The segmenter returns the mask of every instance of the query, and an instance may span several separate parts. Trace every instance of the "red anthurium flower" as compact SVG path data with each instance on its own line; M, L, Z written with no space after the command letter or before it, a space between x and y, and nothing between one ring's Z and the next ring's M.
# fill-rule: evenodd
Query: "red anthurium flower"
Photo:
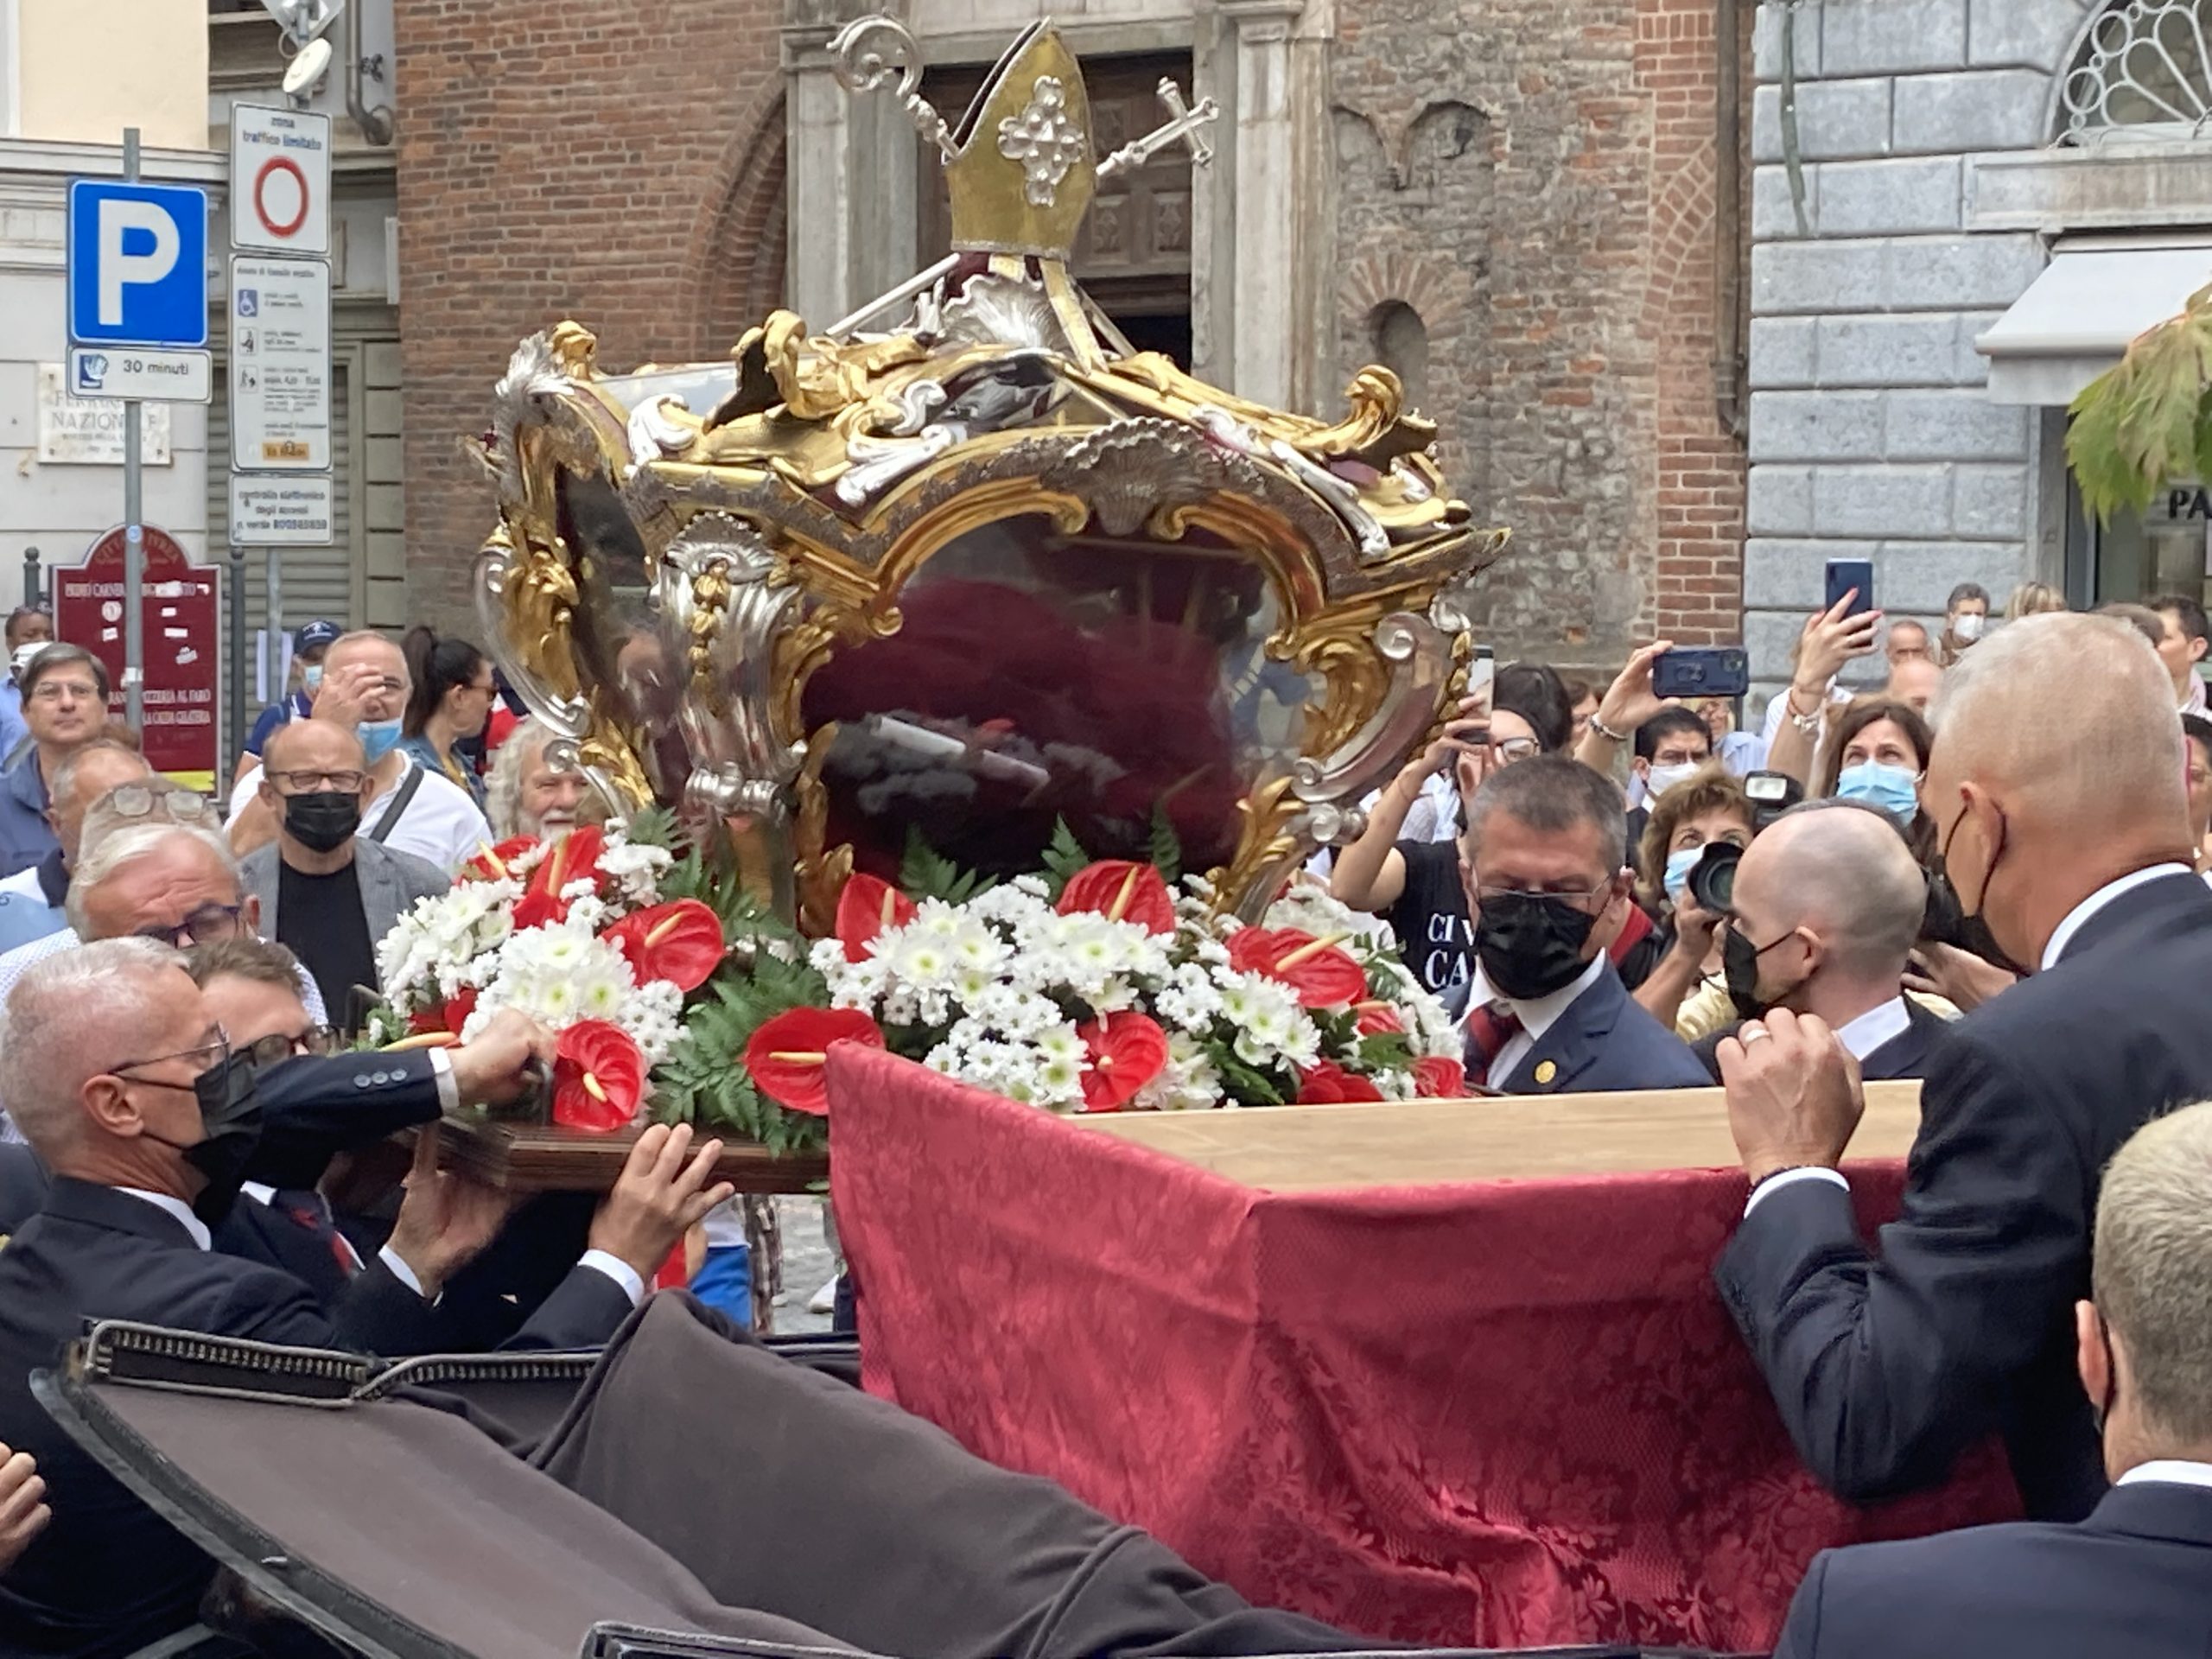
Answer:
M1058 899L1057 911L1063 915L1088 912L1103 914L1110 919L1133 922L1154 933L1172 934L1175 930L1173 900L1165 880L1155 866L1127 861L1104 861L1090 864L1070 878Z
M603 1020L582 1020L567 1027L558 1035L554 1071L553 1121L557 1124L602 1134L626 1127L634 1116L642 1096L647 1069L644 1055L634 1039L619 1027Z
M882 931L908 925L918 914L918 906L889 883L864 873L855 873L849 878L840 893L835 920L835 932L849 963L861 963L871 954L869 947Z
M1169 1042L1163 1029L1148 1016L1132 1012L1101 1015L1098 1020L1077 1028L1090 1060L1081 1079L1086 1112L1116 1111L1162 1071L1169 1058Z
M457 1036L465 1022L474 1009L478 998L477 988L464 987L436 1008L419 1010L410 1019L410 1031L416 1034L445 1032Z
M1460 1061L1448 1057L1429 1056L1416 1060L1412 1068L1418 1096L1426 1098L1457 1098L1465 1094L1465 1068Z
M1300 1072L1297 1104L1344 1103L1357 1102L1380 1102L1383 1097L1378 1087L1370 1078L1348 1071L1334 1061L1323 1060Z
M1403 1033L1404 1026L1395 1008L1386 1001L1369 1001L1356 1004L1354 1010L1357 1016L1356 1031L1361 1036Z
M597 876L599 857L604 850L604 835L600 827L584 824L553 843L537 867L514 912L513 924L517 931L564 921L569 904L560 896L563 888L575 881Z
M721 923L711 908L696 899L682 899L639 911L607 927L601 938L623 952L640 983L658 980L672 982L687 994L705 982L722 960L728 946Z
M1361 1002L1367 995L1366 975L1356 960L1340 948L1336 938L1318 939L1299 930L1245 927L1232 933L1227 942L1233 966L1241 971L1261 973L1287 984L1295 991L1301 1005L1310 1009Z
M505 880L511 873L509 867L512 861L537 846L537 838L525 835L509 838L494 846L483 846L477 855L463 865L461 877L490 880Z
M878 1049L887 1047L884 1033L871 1016L860 1010L803 1007L776 1016L758 1027L746 1046L744 1063L756 1086L785 1108L821 1116L827 1114L826 1062L829 1047L840 1041L853 1041Z

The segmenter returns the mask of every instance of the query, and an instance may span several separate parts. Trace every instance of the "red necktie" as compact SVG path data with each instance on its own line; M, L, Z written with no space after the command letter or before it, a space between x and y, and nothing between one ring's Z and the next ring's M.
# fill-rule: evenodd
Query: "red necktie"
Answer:
M1465 1062L1465 1081L1475 1085L1490 1086L1489 1071L1509 1041L1524 1029L1522 1020L1508 1003L1502 1001L1470 1009L1464 1024L1466 1039Z
M279 1195L281 1211L297 1226L324 1237L345 1279L349 1280L360 1272L362 1264L357 1252L330 1221L318 1195L294 1192Z

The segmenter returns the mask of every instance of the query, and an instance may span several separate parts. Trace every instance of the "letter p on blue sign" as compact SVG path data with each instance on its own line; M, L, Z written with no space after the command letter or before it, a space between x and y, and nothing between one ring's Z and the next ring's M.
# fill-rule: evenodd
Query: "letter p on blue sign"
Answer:
M69 334L73 343L173 348L204 347L208 337L207 200L203 189L186 187L76 180L69 187L67 244Z

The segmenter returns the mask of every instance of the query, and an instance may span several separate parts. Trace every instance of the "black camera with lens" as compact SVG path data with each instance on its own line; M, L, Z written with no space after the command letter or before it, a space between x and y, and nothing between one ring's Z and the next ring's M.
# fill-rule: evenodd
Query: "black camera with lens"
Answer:
M1699 859L1691 866L1687 880L1688 892L1700 909L1710 914L1721 915L1732 913L1732 893L1736 871L1745 849L1732 842L1721 841L1707 843Z

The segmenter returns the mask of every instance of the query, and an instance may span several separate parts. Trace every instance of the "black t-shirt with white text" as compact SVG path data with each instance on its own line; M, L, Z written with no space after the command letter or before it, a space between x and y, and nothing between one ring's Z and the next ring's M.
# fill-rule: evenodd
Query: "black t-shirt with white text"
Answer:
M1471 972L1471 929L1459 868L1458 847L1453 841L1400 842L1395 845L1405 861L1404 892L1385 915L1399 941L1402 961L1427 989L1439 994L1469 979Z

